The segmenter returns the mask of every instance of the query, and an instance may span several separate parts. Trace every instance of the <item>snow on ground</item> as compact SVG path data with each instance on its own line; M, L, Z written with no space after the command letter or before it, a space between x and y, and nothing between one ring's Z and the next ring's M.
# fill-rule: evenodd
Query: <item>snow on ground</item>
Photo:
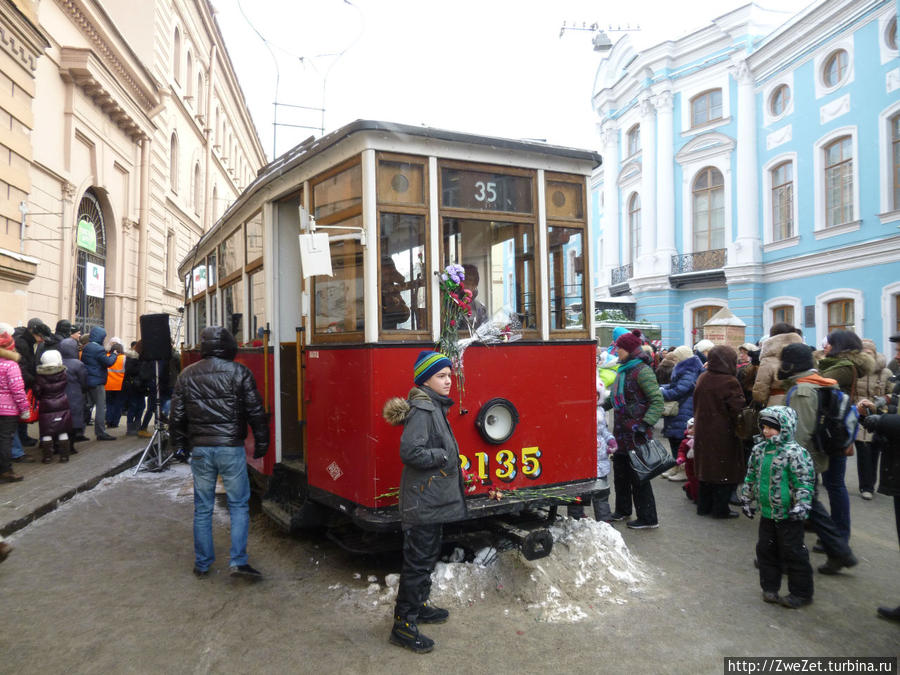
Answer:
M628 550L620 533L608 524L586 519L561 518L550 528L555 542L550 556L529 562L516 550L498 554L492 549L483 549L476 558L480 562L439 562L432 577L431 601L437 606L462 607L486 601L502 602L526 612L538 621L556 623L579 622L601 614L608 603L624 604L641 592L649 579L643 566ZM332 590L341 590L345 600L352 602L359 607L390 611L396 596L399 574L388 574L382 585L369 578L365 589L359 581L342 588L339 584Z

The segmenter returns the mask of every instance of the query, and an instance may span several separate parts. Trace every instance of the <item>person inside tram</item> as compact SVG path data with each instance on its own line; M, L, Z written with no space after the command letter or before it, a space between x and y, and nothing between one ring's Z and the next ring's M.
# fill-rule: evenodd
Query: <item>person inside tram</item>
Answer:
M473 296L472 305L474 316L473 328L476 329L488 321L488 314L486 306L478 298L479 292L478 287L480 280L480 276L477 266L473 264L464 264L463 266L465 277L464 283L466 288L472 291Z
M385 255L382 259L381 272L381 300L382 328L390 330L397 329L399 325L410 319L410 310L402 296L405 284L405 277L397 268L393 258Z

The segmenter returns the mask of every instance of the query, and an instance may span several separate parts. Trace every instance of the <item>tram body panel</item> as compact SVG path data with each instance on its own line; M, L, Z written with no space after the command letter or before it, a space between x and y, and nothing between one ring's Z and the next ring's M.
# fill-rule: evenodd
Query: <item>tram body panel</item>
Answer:
M593 479L596 473L596 395L593 367L596 352L593 344L552 343L528 345L473 346L464 352L465 388L461 412L455 380L450 396L456 401L448 416L469 472L476 477L474 494L485 493L491 489L516 490ZM402 469L398 451L403 427L391 427L380 415L384 402L394 396L406 397L412 385L412 364L421 347L404 345L395 347L311 348L307 351L307 474L310 487L318 488L369 509L395 505ZM474 424L481 406L498 397L514 404L520 420L510 439L496 445L485 441Z

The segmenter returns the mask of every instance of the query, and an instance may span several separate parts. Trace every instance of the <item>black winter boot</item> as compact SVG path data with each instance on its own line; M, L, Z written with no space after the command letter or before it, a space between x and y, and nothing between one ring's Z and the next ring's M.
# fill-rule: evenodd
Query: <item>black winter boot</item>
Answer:
M42 454L42 463L48 463L52 462L54 450L52 440L40 440L40 447Z
M418 617L418 623L423 624L436 624L445 623L449 617L449 610L433 606L426 601L419 610Z
M69 461L70 449L71 447L69 439L59 441L59 463L65 463Z
M407 622L399 616L395 616L394 623L389 639L390 643L409 649L416 653L427 653L432 651L434 647L434 641L420 633L416 624Z

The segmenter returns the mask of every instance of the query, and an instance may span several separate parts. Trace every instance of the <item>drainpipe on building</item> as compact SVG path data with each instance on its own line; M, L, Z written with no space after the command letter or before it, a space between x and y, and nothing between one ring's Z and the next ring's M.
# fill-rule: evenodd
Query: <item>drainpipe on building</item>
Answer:
M140 226L138 257L138 281L136 311L138 317L146 312L148 251L149 239L149 203L150 181L150 163L151 141L146 136L141 143L141 156L139 228Z
M217 57L217 47L214 43L211 48L208 75L208 90L206 98L207 112L205 119L207 120L207 127L205 143L205 167L203 211L201 215L201 226L202 232L208 231L212 224L212 215L215 211L216 205L211 202L210 183L212 160L212 142L215 132L212 126L215 122L212 118L214 85L215 65Z

